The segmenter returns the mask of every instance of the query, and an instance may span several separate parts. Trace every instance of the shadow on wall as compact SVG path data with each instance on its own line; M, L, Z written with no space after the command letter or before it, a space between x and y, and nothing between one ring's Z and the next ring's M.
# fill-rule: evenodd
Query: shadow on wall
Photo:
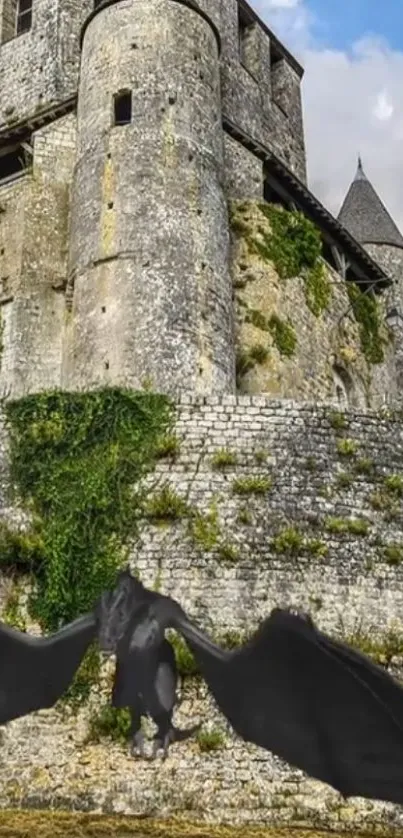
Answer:
M347 408L352 407L365 408L367 404L364 391L353 379L346 369L335 363L332 370L333 374L333 390L335 399L340 407Z

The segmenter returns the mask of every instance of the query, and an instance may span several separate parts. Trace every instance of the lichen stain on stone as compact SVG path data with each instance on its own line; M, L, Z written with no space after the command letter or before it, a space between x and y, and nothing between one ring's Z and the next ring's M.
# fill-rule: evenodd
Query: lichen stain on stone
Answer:
M176 169L178 166L178 155L174 131L174 122L171 112L168 110L162 120L161 129L162 141L163 164L165 169Z
M102 183L102 201L101 224L101 239L100 244L101 258L104 258L111 253L114 242L116 223L116 216L115 207L109 208L108 203L113 202L115 190L114 185L114 173L112 159L105 159Z

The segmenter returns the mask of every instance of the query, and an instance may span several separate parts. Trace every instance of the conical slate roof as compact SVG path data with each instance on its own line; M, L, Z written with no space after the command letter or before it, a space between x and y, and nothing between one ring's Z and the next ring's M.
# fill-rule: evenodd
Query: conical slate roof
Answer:
M360 244L385 244L403 247L403 237L364 172L362 166L361 158L359 156L356 176L351 184L338 216L339 221Z

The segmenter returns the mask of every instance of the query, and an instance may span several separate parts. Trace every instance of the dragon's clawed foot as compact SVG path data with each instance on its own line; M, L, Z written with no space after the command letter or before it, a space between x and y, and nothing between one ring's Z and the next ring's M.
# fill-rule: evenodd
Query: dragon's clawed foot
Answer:
M163 751L162 759L165 760L168 754L169 746L174 740L174 732L175 731L171 730L166 733L164 737L156 735L153 741L152 759L155 759L157 755L159 750Z
M131 751L132 756L135 757L147 758L147 756L144 747L144 736L141 730L135 733L132 740Z

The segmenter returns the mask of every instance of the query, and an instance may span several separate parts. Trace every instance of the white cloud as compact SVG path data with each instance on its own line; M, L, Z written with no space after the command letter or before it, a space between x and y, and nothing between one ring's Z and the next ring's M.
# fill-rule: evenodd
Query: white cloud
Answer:
M309 187L336 216L356 169L358 153L361 154L364 170L403 233L403 157L402 153L403 131L403 53L392 49L385 40L374 36L363 37L346 51L324 48L315 43L313 35L313 20L302 1L293 6L273 10L270 0L254 1L257 10L276 34L294 53L306 70L302 86L308 166ZM315 21L316 30L320 26L326 22Z
M296 8L299 4L301 0L266 0L266 7L269 9L274 9L283 8L292 9Z
M393 114L394 110L394 106L390 99L387 91L383 89L376 97L376 101L372 112L376 119L382 121L386 121L390 119Z

